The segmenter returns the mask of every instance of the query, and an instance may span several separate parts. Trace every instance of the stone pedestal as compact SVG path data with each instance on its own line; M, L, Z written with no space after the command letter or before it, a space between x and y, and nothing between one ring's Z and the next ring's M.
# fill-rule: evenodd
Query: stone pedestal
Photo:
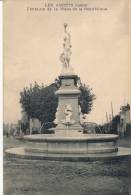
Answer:
M73 75L69 74L62 74L59 76L60 82L60 86L59 90L54 93L58 96L58 107L57 112L58 124L55 131L55 135L58 136L64 137L65 136L79 136L83 134L83 129L80 124L80 118L78 106L78 98L81 92L78 89L76 85L76 83L78 76L74 74ZM64 124L63 121L66 120L66 109L67 105L70 105L72 108L72 113L71 120L75 122L72 124Z

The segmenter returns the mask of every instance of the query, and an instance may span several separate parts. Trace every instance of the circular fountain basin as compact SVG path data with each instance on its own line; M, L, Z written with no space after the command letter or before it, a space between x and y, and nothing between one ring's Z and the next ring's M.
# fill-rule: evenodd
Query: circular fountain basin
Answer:
M12 148L8 149L5 150L5 155L10 156L8 157L36 160L47 160L68 161L78 162L99 161L106 161L115 160L130 159L131 157L131 148L124 148L120 147L118 148L116 143L117 141L118 136L116 135L94 134L83 134L83 136L78 138L79 137L55 137L55 135L51 134L47 135L34 135L24 136L25 143L25 147Z
M73 154L100 153L108 153L118 151L117 142L117 140L118 136L116 135L96 134L83 134L83 136L79 137L57 137L54 135L53 134L47 135L43 134L43 135L38 134L40 135L32 135L24 136L24 138L23 138L25 141L26 142L25 151L29 152L38 153L46 153L65 154Z

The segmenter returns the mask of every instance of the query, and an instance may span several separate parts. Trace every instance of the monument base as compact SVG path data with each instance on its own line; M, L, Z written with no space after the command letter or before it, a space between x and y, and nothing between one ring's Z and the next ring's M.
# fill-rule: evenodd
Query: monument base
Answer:
M72 137L79 137L83 136L83 128L79 125L67 126L66 129L64 125L59 125L54 129L55 131L55 137L59 137L57 136L62 137L66 137L64 136L69 137L67 136Z
M55 130L55 136L58 137L69 137L67 136L72 137L81 137L83 133L84 132L80 130L82 129L78 130L70 130L66 129L68 130Z

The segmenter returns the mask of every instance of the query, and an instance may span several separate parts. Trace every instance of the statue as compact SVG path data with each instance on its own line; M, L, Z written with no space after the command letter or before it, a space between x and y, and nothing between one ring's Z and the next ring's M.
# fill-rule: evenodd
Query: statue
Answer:
M62 123L67 125L71 125L75 123L75 120L72 119L72 115L73 111L72 106L69 104L68 103L65 110L66 118L62 120Z
M63 67L67 69L71 66L69 65L70 61L71 49L72 46L71 45L71 38L70 34L66 31L67 24L65 23L64 25L65 29L65 33L63 47L63 52L60 57L61 62L63 63Z
M56 111L54 123L57 124L58 124L58 106Z

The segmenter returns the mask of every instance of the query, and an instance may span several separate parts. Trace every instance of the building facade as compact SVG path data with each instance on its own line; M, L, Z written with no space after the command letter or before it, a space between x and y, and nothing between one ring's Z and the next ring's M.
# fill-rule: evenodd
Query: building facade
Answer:
M34 132L39 132L40 131L41 123L38 119L34 118L29 118L29 117L26 112L27 111L23 110L21 112L21 121L26 127L26 133L28 134L32 134Z
M126 135L124 134L130 133L126 131L128 131L128 126L130 129L130 121L131 123L130 114L130 105L128 104L125 106L121 106L120 110L121 110L119 114L120 114L120 124L118 126L117 131L118 129L118 134L123 137Z

